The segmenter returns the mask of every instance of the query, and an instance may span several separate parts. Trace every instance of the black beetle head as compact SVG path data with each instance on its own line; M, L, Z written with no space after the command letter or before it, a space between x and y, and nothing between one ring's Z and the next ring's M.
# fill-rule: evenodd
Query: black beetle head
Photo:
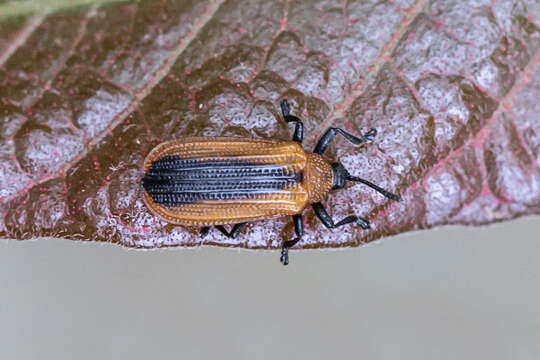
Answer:
M341 163L336 162L331 164L334 174L334 182L333 189L340 189L344 187L348 178L350 175L348 172Z

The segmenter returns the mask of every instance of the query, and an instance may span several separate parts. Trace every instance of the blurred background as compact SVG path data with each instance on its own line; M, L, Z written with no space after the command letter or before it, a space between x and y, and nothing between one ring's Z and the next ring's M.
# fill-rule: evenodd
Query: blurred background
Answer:
M124 249L118 246L49 239L33 241L0 241L1 296L0 301L0 358L5 359L180 359L326 359L330 358L405 359L540 359L540 266L539 217L530 217L482 228L447 227L436 230L404 234L359 248L317 251L291 251L291 266L280 266L278 251L253 251L211 248L144 251Z

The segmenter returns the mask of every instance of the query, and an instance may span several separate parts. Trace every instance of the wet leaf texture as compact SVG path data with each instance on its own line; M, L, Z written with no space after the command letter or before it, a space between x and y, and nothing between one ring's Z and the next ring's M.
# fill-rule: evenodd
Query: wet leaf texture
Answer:
M152 216L141 201L141 162L152 147L162 141L190 136L240 136L289 140L294 130L280 119L279 100L288 97L294 113L303 119L306 129L305 147L310 150L326 128L337 125L359 135L373 127L379 131L374 143L358 149L338 138L328 153L331 159L340 159L350 172L403 195L403 203L390 202L365 186L357 185L331 194L325 204L336 220L354 213L370 219L373 229L366 231L354 225L327 231L308 208L305 212L307 233L298 248L356 246L391 234L449 224L480 225L540 212L540 7L536 0L460 1L395 0L391 1L210 1L154 1L81 7L57 12L32 14L0 20L0 237L22 239L46 236L117 243L132 247L145 247L214 245L253 248L274 248L294 235L290 218L278 218L250 224L238 239L226 239L214 230L202 240L194 229L170 225Z

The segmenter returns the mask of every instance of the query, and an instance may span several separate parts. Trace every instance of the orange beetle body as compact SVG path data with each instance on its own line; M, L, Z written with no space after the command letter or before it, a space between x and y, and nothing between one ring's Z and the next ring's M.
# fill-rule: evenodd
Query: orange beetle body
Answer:
M202 227L202 237L207 234L211 226L215 226L224 236L237 237L247 222L292 214L297 238L283 243L281 258L283 264L288 264L288 249L299 241L303 234L302 212L309 204L326 227L333 228L355 222L365 229L369 228L369 221L357 216L349 216L335 224L320 202L326 198L330 190L343 188L347 180L364 183L389 198L400 201L399 197L367 181L350 175L340 163L330 163L321 157L334 136L340 134L353 143L359 145L372 140L377 132L373 129L360 138L337 128L329 128L321 138L312 153L307 153L301 145L303 137L303 125L299 118L289 114L289 105L285 99L281 104L284 119L288 122L295 122L296 126L293 141L214 137L194 137L166 142L158 145L149 153L144 162L144 200L151 212L169 223L181 225ZM224 224L235 224L230 232L223 228Z
M177 157L183 159L192 159L201 164L210 164L214 166L203 171L187 162L181 175L191 175L191 181L197 182L198 188L189 190L204 192L215 191L217 196L209 199L202 197L192 202L184 201L171 206L153 201L152 196L156 194L156 188L149 188L144 194L145 202L154 214L171 223L187 226L201 226L232 224L259 220L279 216L300 214L309 204L324 200L334 184L334 179L331 165L323 159L321 155L306 152L299 143L291 141L263 140L243 138L195 137L162 143L153 149L146 158L144 165L144 173L152 176L152 164L160 159ZM159 176L165 176L163 168L153 172ZM246 183L243 188L238 189L238 182ZM219 192L233 194L230 196L219 196ZM254 171L250 173L243 172L246 168Z

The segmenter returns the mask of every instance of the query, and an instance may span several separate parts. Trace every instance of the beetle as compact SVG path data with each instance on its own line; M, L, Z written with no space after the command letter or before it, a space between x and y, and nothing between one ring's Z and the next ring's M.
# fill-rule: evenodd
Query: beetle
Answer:
M265 139L215 137L192 137L161 143L151 150L145 159L142 183L144 190L144 201L153 214L170 223L201 228L201 236L206 236L212 225L226 237L236 238L248 222L291 214L294 223L296 239L283 241L280 260L284 266L289 263L288 250L302 238L304 231L302 212L310 204L316 215L327 228L332 229L355 222L364 229L370 229L369 220L353 215L335 222L327 212L322 202L331 190L343 188L347 181L363 183L391 200L401 201L400 197L366 180L351 175L341 163L327 161L323 155L333 138L339 134L351 143L358 145L373 141L377 131L373 128L359 138L339 128L331 127L322 136L311 153L305 151L302 145L304 128L301 120L290 113L290 106L286 99L280 103L284 121L296 124L292 141ZM234 224L229 232L224 228L224 224Z

